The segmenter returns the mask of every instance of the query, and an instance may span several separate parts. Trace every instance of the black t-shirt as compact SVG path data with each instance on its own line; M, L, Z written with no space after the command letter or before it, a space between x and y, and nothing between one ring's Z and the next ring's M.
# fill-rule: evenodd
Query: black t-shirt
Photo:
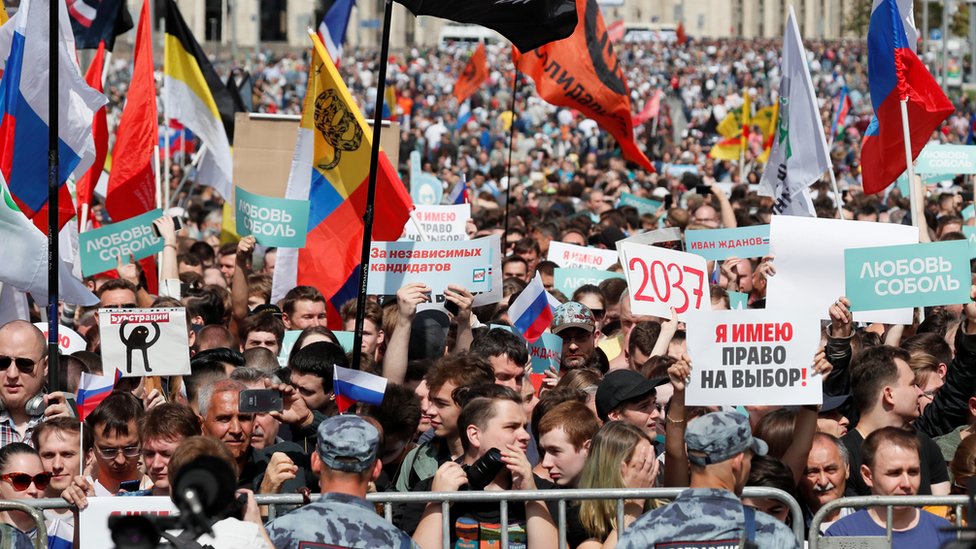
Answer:
M567 543L570 548L574 549L591 537L582 525L579 514L580 510L580 501L567 501L566 506L566 521L565 526ZM541 490L548 489L553 489L557 490L561 488L551 481L535 476L537 488ZM548 500L546 503L553 521L558 526L558 500Z
M920 445L920 482L918 495L931 495L931 485L949 481L947 468L938 445L931 439L922 433L916 432ZM864 440L860 433L857 429L851 429L841 440L847 449L850 457L850 476L847 482L845 496L871 495L871 490L866 484L861 473L861 466L863 462L862 448Z

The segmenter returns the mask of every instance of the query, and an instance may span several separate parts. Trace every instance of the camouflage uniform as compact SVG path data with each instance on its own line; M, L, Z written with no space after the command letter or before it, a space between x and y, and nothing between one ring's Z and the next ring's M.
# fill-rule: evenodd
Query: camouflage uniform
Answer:
M373 506L359 496L336 493L325 493L319 500L280 517L267 525L269 537L277 548L288 548L326 546L340 549L417 548L408 535L377 515ZM318 428L318 453L323 466L335 471L362 473L372 468L376 462L380 435L374 426L358 416L344 415L325 419Z
M733 492L721 488L697 487L682 492L671 504L644 515L623 532L617 545L618 549L659 548L677 549L686 548L704 549L737 548L745 538L745 519L743 505ZM705 466L721 463L749 450L758 455L764 455L768 449L766 443L752 436L747 416L732 412L719 412L707 414L690 422L685 434L688 458L692 465ZM763 513L755 512L754 545L762 549L799 548L799 541L786 525Z

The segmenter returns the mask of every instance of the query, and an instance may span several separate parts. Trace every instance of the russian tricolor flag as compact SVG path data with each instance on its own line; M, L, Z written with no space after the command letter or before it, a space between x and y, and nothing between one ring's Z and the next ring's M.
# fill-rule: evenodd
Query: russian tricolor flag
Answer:
M553 318L553 311L551 307L549 295L545 290L540 274L536 273L535 277L509 306L508 315L513 325L529 343L534 343L551 325Z
M841 90L838 97L838 102L833 122L831 128L831 136L837 136L839 131L843 131L846 124L846 120L852 106L847 86L845 85Z
M387 379L367 372L334 366L334 384L333 388L339 413L343 413L351 407L354 403L359 402L376 405L382 404L387 384Z
M870 94L875 114L862 139L861 161L864 192L870 194L881 192L907 170L905 147L905 132L903 128L900 101L907 100L910 145L912 160L916 158L933 133L946 118L954 112L954 107L914 51L914 44L909 41L899 8L895 0L876 0L868 32L868 70Z
M87 416L113 391L115 382L118 376L100 376L86 373L82 373L80 378L76 404L79 418L80 421L84 421Z

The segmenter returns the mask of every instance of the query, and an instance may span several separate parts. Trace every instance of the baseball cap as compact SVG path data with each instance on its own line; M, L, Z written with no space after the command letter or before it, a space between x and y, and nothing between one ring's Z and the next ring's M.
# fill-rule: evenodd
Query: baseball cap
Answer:
M702 466L723 462L750 448L756 455L765 455L768 449L766 442L752 436L748 417L738 412L723 411L706 414L690 422L685 433L685 440L689 461L694 464Z
M379 442L379 432L373 425L361 417L354 415L338 415L326 419L318 426L318 453L325 465L334 470L355 473L359 473L365 471L373 466L377 458Z
M628 237L621 229L614 227L609 227L590 237L589 242L590 245L597 245L601 244L610 250L616 250L616 242L617 242Z
M830 412L838 409L847 401L851 394L833 395L824 394L822 405L819 412L823 413Z
M648 379L636 371L627 369L617 369L606 374L598 386L595 398L595 403L600 420L607 421L609 413L623 403L643 397L655 391L657 387L669 381L668 377L660 377Z
M595 319L591 310L587 307L579 302L569 301L556 308L551 325L551 333L557 334L566 329L575 327L584 329L592 333L595 329Z

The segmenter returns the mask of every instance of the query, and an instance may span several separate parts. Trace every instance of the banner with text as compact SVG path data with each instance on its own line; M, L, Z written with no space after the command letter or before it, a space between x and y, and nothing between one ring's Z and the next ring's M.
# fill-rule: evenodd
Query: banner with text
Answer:
M404 285L413 282L422 282L428 285L434 294L442 294L449 284L458 284L473 292L486 292L491 290L489 270L492 263L490 241L487 237L473 240L457 242L373 242L371 246L367 293L377 295L393 295Z
M87 342L84 337L72 329L63 325L59 325L58 331L59 347L60 351L65 355L80 351L86 350L87 346ZM47 322L38 322L33 324L43 333L45 341L48 341L49 331L49 326Z
M618 250L621 243L629 243L651 245L679 251L683 251L683 236L680 229L676 227L667 227L639 233L617 242Z
M103 363L120 370L122 377L138 377L168 375L187 375L191 373L189 352L188 333L185 308L129 309L102 309L98 310ZM110 371L106 368L105 375L111 375Z
M618 209L625 206L631 206L637 209L639 215L650 214L655 215L662 205L662 202L637 196L630 193L623 192L620 196L617 205Z
M967 238L967 242L969 243L970 257L972 259L976 258L976 226L963 226L962 229L964 234Z
M108 525L109 517L119 515L126 515L175 516L179 514L177 509L171 498L167 496L115 497L94 497L88 496L88 506L79 513L79 538L84 540L84 547L117 547L112 538L112 533Z
M114 271L117 267L118 259L121 255L123 263L128 263L131 254L136 260L151 256L162 251L164 246L163 240L155 235L152 226L154 221L163 216L162 210L157 209L120 222L110 224L97 229L80 233L79 238L82 272L85 277L107 271Z
M564 268L588 268L600 270L606 270L617 262L617 252L611 250L580 246L561 242L551 241L549 247L547 259Z
M976 174L976 146L966 145L936 144L929 144L924 147L917 160L914 173L921 174L947 174L951 175L962 174Z
M425 238L431 241L451 241L468 240L466 229L466 223L471 217L471 207L469 203L453 205L416 205L413 213L413 217L423 230L424 234L420 234L413 220L408 220L404 228L405 232L402 240L421 241Z
M684 319L689 311L711 308L706 262L701 256L648 245L629 243L622 243L618 249L628 284L631 309L634 315L651 315L666 318L671 318L670 309L674 307L679 319Z
M726 229L690 230L685 231L686 251L702 256L707 260L724 260L731 257L744 258L763 257L769 255L769 224Z
M687 325L688 351L694 362L686 395L686 404L691 406L758 405L801 405L822 403L822 377L813 373L813 360L820 342L820 322L815 317L795 315L792 311L753 310L719 311L706 310L693 313Z
M241 236L254 235L258 243L267 246L295 248L304 248L307 234L310 205L309 200L298 200L263 196L249 192L240 187L236 187L236 232Z
M971 276L969 243L966 239L931 243L849 249L845 250L845 268L846 296L851 300L851 311L875 310L902 307L921 307L967 303L970 299Z
M622 274L610 271L591 269L578 269L554 268L554 282L553 287L569 297L580 287L587 284L598 285L603 281L612 278L625 278Z
M546 332L537 341L528 344L530 360L530 380L538 396L547 370L553 367L557 373L560 367L563 342L561 336Z

